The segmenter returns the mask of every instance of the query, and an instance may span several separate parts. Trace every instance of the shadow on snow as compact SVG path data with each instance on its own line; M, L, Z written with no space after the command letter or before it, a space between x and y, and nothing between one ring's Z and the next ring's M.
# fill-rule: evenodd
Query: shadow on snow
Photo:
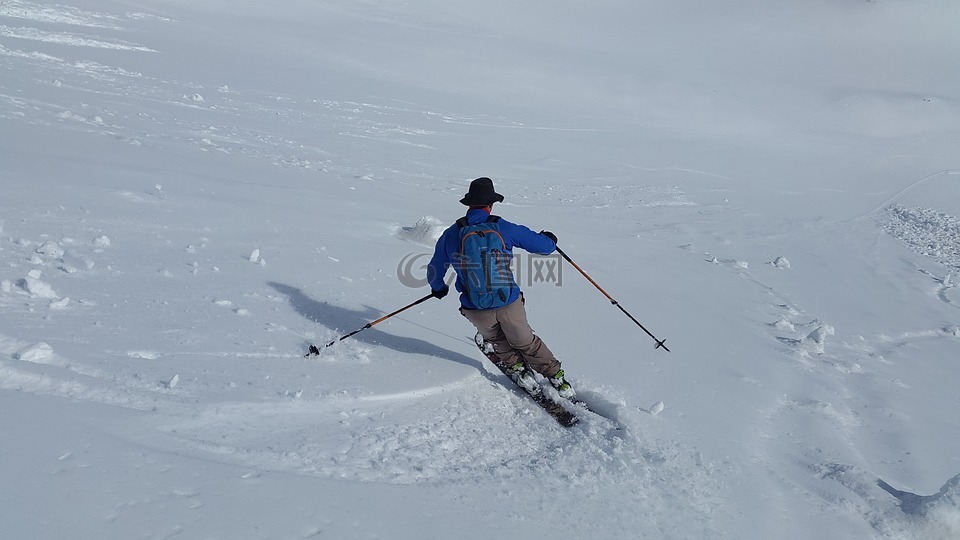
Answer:
M952 498L954 503L959 502L958 497L960 494L960 473L945 483L938 493L933 495L921 495L896 489L886 482L881 479L877 481L878 486L886 491L900 501L899 506L905 514L926 515L928 511L943 499L948 499Z
M353 310L332 305L326 302L318 301L311 298L298 288L270 281L268 285L287 297L292 307L304 317L329 328L355 330L382 316L380 311L368 306L363 310ZM480 369L483 374L492 380L496 379L481 367L483 363L479 360L419 339L395 336L372 327L349 338L371 345L381 346L401 352L427 355L445 359ZM320 347L326 343L317 343Z

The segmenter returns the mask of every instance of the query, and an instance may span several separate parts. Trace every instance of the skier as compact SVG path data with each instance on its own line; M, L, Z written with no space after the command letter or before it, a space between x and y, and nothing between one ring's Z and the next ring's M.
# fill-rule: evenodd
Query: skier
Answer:
M510 267L513 256L512 249L516 246L534 254L547 255L556 250L557 237L549 231L534 232L530 229L492 215L492 204L503 201L504 197L495 191L491 178L481 177L472 181L468 192L460 202L468 207L466 215L444 231L438 241L427 271L428 280L433 296L441 299L450 292L445 280L447 268L452 265L456 272L456 289L460 292L461 314L471 322L485 341L491 344L500 369L517 382L530 375L529 369L533 369L548 379L561 396L571 399L576 393L566 379L560 363L547 346L532 330L527 320L522 293L514 278Z

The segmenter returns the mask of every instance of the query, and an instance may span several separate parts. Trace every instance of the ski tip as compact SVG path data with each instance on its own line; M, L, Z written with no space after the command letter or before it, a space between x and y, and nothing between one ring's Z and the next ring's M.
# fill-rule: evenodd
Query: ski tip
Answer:
M669 348L665 345L665 339L663 340L657 340L656 343L655 350L661 348L668 352L671 352Z

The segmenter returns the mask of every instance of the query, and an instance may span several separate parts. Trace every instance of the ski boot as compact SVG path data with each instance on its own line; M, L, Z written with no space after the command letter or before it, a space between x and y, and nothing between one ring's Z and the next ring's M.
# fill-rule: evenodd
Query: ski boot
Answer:
M492 343L484 340L479 331L475 336L475 342L486 357L493 363L518 386L529 394L535 397L541 395L541 388L532 372L523 361L519 361L512 365L505 365L501 363L499 358Z
M561 368L554 376L549 378L551 384L557 391L560 396L566 399L572 399L576 394L575 390L565 378L564 372Z
M519 361L514 364L505 368L501 368L504 373L519 386L532 395L538 395L540 392L540 388L532 372L523 361Z

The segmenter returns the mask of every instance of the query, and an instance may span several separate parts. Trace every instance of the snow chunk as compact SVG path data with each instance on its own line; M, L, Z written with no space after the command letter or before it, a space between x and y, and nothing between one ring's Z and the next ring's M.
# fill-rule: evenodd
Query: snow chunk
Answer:
M39 254L52 258L57 259L61 258L65 252L63 248L56 242L48 241L39 246L35 251Z
M706 262L717 265L725 265L745 270L749 269L749 263L745 261L735 259L725 258L719 258L715 256L711 256L708 252L705 260Z
M18 286L23 289L31 295L31 297L38 298L55 299L59 298L56 292L53 290L51 285L39 279L39 270L34 270L29 273L27 277L18 282ZM33 277L35 273L38 277Z
M835 330L831 325L823 324L814 330L804 338L804 342L812 352L819 354L823 354L824 350L825 342L827 336L835 335Z
M792 267L789 260L782 256L777 256L770 264L778 268L785 269Z
M800 313L797 309L792 306L788 304L780 304L776 306L786 311L788 314L796 316L796 315L800 315Z
M54 301L49 304L50 309L59 310L66 309L71 301L70 297L65 297L61 299Z
M656 415L663 411L665 406L663 401L658 401L650 407L649 412L652 415Z
M111 241L110 238L104 235L102 235L93 240L93 245L97 247L107 247L111 245Z
M413 226L405 227L401 227L397 234L401 239L433 247L447 226L444 223L432 216L423 216Z
M94 268L96 264L93 260L85 256L76 254L71 250L61 257L62 265L58 268L67 273L76 273L79 269L90 270Z
M8 293L12 290L12 284L9 280L3 279L5 280L0 281L0 291L2 291Z
M22 361L40 364L50 364L53 357L53 350L51 346L43 341L27 347L15 353L14 358Z
M777 329L777 330L789 332L795 332L795 325L785 318L782 318L771 325Z

